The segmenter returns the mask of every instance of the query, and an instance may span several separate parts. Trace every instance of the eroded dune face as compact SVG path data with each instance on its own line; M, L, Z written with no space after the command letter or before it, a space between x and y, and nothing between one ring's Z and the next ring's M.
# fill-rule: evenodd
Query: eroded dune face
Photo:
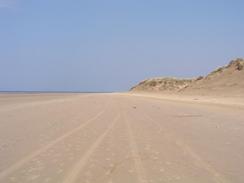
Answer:
M234 96L244 96L244 59L239 58L231 61L227 66L221 67L212 72L205 77L201 76L195 79L188 79L166 78L155 78L146 80L140 83L131 89L131 91L156 91L165 92L169 91L171 92L175 92L179 94L186 94L207 95L211 95Z

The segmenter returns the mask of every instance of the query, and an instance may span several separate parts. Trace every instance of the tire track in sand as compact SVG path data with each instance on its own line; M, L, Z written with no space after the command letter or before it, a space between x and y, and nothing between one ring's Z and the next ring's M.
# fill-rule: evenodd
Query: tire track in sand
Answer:
M124 114L124 119L127 127L129 142L130 147L132 155L134 162L137 175L138 181L140 183L146 183L148 182L145 170L141 159L142 159L139 152L138 146L135 139L132 129L132 128L128 120Z
M176 146L181 149L182 149L182 151L187 153L193 160L198 167L201 168L205 169L211 176L212 174L213 180L217 183L229 183L215 168L205 161L188 145L181 140L176 135L171 132L171 134L168 129L166 133L166 131L164 132L164 136L168 139L175 142ZM160 131L164 131L162 129L162 127L159 122L151 118L151 116L144 114L145 118L146 118L152 122L157 126Z
M98 118L105 112L107 108L99 112L93 117L89 119L85 122L80 125L74 129L64 134L43 147L33 152L17 162L8 168L0 172L0 180L6 177L18 169L22 166L30 161L35 157L46 151L60 142L66 138L70 137L72 135L88 125L92 122Z
M99 136L96 140L87 151L78 161L73 167L69 174L66 177L63 182L64 183L74 183L77 179L79 175L79 174L87 163L87 162L89 159L89 158L99 146L106 136L113 128L118 121L120 117L120 113L106 130L103 134Z

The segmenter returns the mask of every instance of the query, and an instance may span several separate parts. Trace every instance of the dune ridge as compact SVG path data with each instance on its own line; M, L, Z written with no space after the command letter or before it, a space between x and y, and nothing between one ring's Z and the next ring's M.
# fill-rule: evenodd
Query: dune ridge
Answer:
M182 94L214 96L243 97L244 95L244 58L238 58L233 60L227 65L219 68L215 70L206 76L200 76L195 78L189 79L175 78L161 77L148 79L141 82L135 86L131 88L130 92L152 92L163 93Z

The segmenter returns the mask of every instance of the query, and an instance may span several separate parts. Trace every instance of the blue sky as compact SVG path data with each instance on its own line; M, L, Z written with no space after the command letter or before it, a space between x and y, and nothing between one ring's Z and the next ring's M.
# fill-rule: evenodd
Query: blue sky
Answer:
M126 90L139 81L149 77L162 76L192 77L205 74L219 66L226 64L232 59L244 56L244 0L206 0L202 1L190 0L125 0L121 1L111 0L91 0L87 1L77 0L70 1L66 0L0 0L0 90L10 90L81 91L121 91Z

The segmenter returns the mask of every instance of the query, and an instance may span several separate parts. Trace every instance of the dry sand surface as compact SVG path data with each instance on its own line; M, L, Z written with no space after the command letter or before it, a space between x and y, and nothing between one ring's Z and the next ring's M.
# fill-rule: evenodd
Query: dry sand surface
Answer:
M168 182L195 183L244 183L244 108L227 104L223 105L200 102L189 102L182 100L175 100L127 94L43 94L35 95L1 94L0 99L0 183L120 183L164 183Z

